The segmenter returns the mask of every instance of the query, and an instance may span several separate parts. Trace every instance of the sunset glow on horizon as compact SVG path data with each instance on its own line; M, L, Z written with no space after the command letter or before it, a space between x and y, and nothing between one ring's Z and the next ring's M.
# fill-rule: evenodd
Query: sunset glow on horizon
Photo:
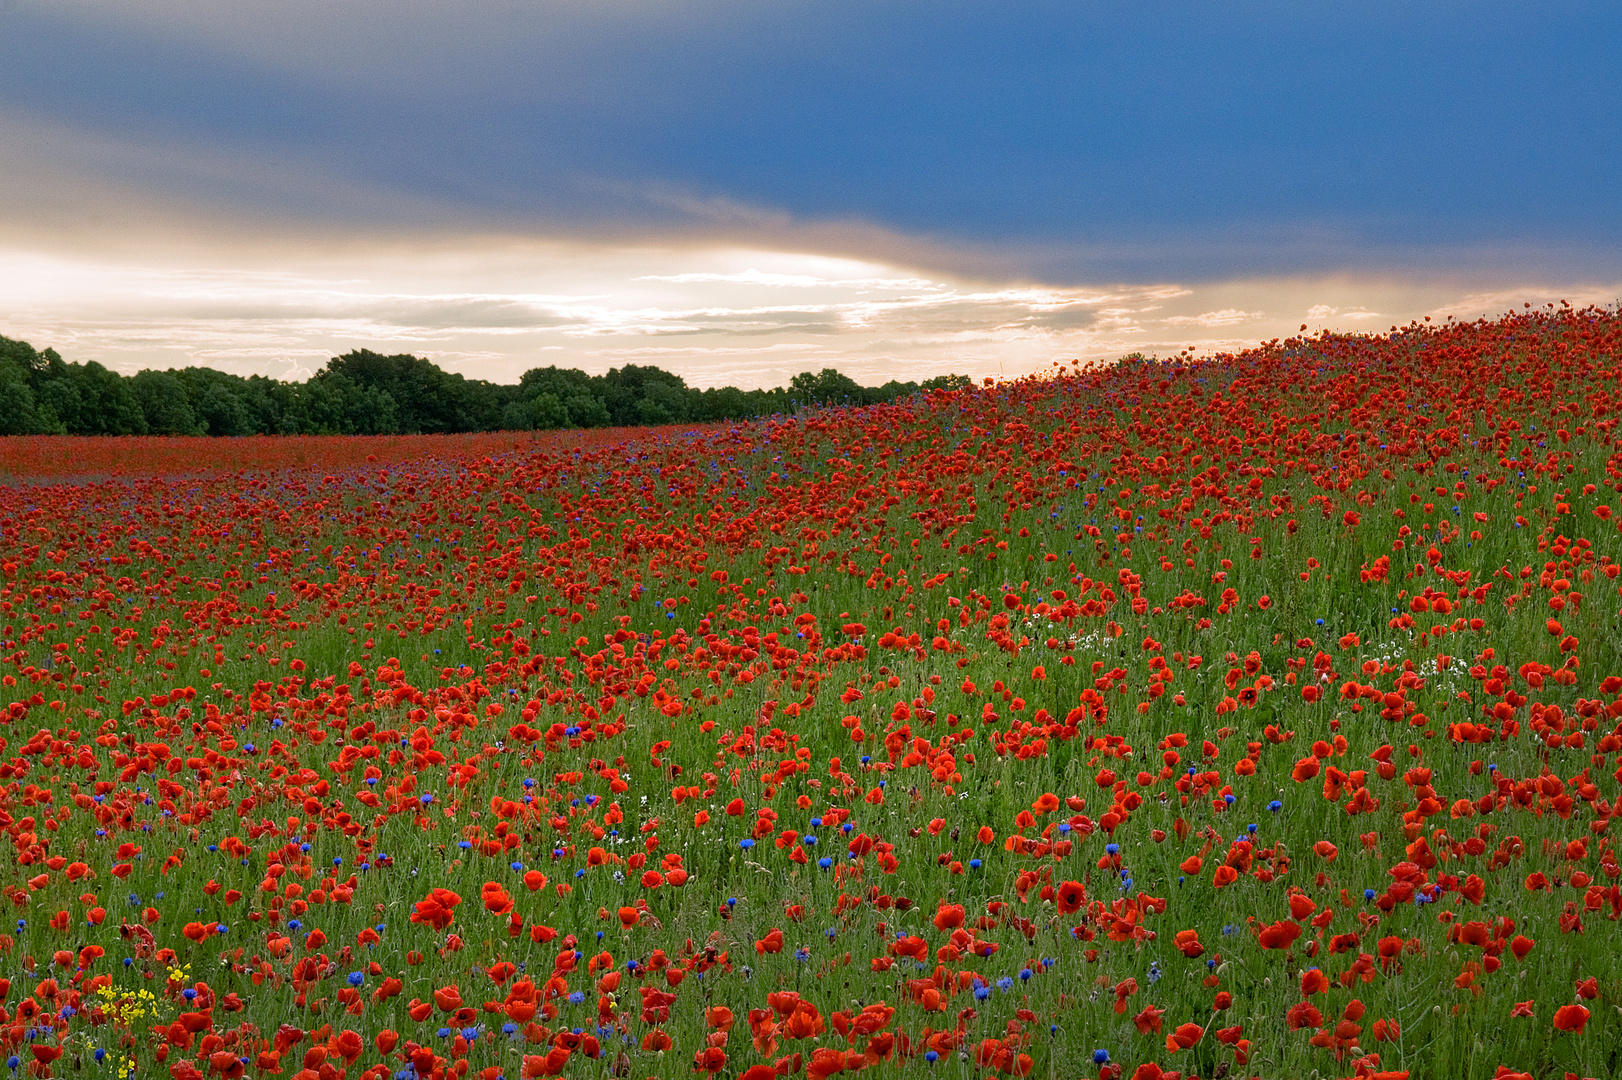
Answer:
M1300 328L1374 333L1418 318L1493 316L1528 302L1612 303L1622 296L1621 218L1609 188L1619 150L1583 135L1618 110L1616 56L1572 36L1520 27L1512 53L1490 18L1423 51L1404 35L1437 30L1441 14L1372 4L1361 14L1213 14L1191 5L1135 16L1107 8L854 6L471 4L455 18L432 5L288 4L246 15L165 2L134 11L97 0L18 0L0 10L0 134L14 151L0 167L0 333L122 372L195 365L299 380L350 348L414 353L464 375L511 383L528 367L657 364L697 385L781 386L795 372L835 367L865 384L948 373L1014 378L1067 360L1237 350ZM1282 54L1336 38L1312 71L1313 93L1287 92L1293 69L1236 75L1223 60L1256 33ZM1533 109L1524 92L1535 83L1549 101L1583 64L1590 74L1559 112Z

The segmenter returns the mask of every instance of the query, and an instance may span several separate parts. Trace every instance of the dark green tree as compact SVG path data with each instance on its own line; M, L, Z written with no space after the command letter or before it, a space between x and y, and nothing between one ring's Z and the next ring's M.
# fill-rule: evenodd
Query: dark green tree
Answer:
M383 355L367 350L356 350L330 360L317 379L341 376L365 391L382 391L394 402L394 423L398 432L407 434L452 432L461 430L465 407L462 380L453 378L426 359L407 354Z
M631 365L611 370L603 379L603 398L613 424L627 426L681 422L688 420L687 398L688 394L685 382L680 376L653 366Z
M26 368L7 359L0 357L0 435L41 434L35 408L33 391L30 385Z
M142 370L130 379L130 388L143 413L148 434L161 435L200 435L206 433L206 426L199 422L190 405L190 397L185 383L171 371Z
M818 373L802 372L791 377L789 391L792 398L803 406L812 405L852 404L859 405L867 403L863 388L853 380L832 368L826 368Z
M724 421L786 413L798 406L889 402L924 389L961 389L971 384L965 376L951 375L866 388L832 368L796 374L788 387L746 391L733 387L694 390L678 375L653 366L626 365L601 376L554 366L527 370L516 385L504 385L448 373L422 357L356 350L334 358L308 382L288 382L257 375L245 377L196 366L174 371L148 370L126 379L96 362L69 364L52 349L37 351L29 343L0 336L0 434L384 434L605 427Z
M609 426L612 422L607 406L602 398L590 393L583 392L570 395L563 401L569 417L568 426L580 428L597 428Z

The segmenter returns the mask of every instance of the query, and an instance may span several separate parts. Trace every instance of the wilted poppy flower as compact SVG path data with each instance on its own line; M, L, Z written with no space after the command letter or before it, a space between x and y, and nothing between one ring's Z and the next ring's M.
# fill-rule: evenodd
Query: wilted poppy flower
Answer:
M1163 1008L1152 1006L1147 1006L1134 1017L1134 1025L1141 1034L1152 1034L1160 1032L1162 1026Z

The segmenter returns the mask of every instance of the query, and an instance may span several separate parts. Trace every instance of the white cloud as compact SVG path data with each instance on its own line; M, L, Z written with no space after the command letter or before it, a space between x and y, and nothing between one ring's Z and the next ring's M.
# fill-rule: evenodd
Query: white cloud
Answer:
M1190 316L1172 316L1158 320L1167 325L1212 327L1232 325L1242 322L1258 320L1264 317L1264 313L1259 311L1250 311L1229 308Z
M1324 326L1354 331L1375 318L1397 320L1484 307L1496 314L1526 292L1464 296L1399 281L1297 280L1070 285L945 274L911 263L740 245L605 244L507 235L451 235L408 242L392 236L276 239L223 233L215 239L193 235L167 244L132 244L125 238L76 250L0 238L0 333L129 373L143 367L212 366L240 373L299 378L351 348L412 352L465 375L512 383L529 367L553 364L599 372L624 363L659 364L696 385L780 386L797 371L834 367L866 384L946 373L1011 377L1048 369L1054 361L1104 361L1133 351L1166 357L1192 345L1198 353L1230 351L1295 332L1302 319L1265 312L1322 311ZM1620 290L1591 290L1601 300Z
M1377 319L1384 317L1380 313L1361 309L1345 310L1323 304L1317 304L1308 309L1305 316L1307 320L1320 322L1324 320L1336 317L1342 320L1354 320Z
M692 273L665 275L644 275L632 280L665 282L676 284L725 283L744 285L757 285L774 288L808 288L833 287L866 290L914 290L940 288L938 284L927 279L919 278L872 277L864 278L826 278L811 274L768 273L752 268L736 273Z

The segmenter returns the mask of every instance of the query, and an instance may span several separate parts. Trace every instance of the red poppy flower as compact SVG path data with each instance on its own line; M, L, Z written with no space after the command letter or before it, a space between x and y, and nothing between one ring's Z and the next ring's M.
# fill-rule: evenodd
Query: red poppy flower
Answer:
M1287 921L1280 921L1263 928L1258 935L1258 941L1264 949L1287 949L1303 932L1298 924Z
M1304 1028L1316 1028L1322 1024L1322 1016L1318 1009L1308 1002L1302 1002L1293 1006L1287 1011L1286 1018L1287 1024L1290 1030L1298 1030Z
M1133 1021L1136 1028L1141 1034L1151 1034L1160 1033L1162 1026L1162 1017L1165 1009L1153 1006L1147 1006L1135 1016Z
M1575 1033L1581 1033L1590 1017L1590 1010L1583 1005L1572 1004L1562 1006L1555 1011L1551 1025L1557 1030Z
M462 899L458 894L444 888L433 888L428 896L415 905L410 921L431 926L435 931L443 930L450 925L454 918L453 909L460 904Z

